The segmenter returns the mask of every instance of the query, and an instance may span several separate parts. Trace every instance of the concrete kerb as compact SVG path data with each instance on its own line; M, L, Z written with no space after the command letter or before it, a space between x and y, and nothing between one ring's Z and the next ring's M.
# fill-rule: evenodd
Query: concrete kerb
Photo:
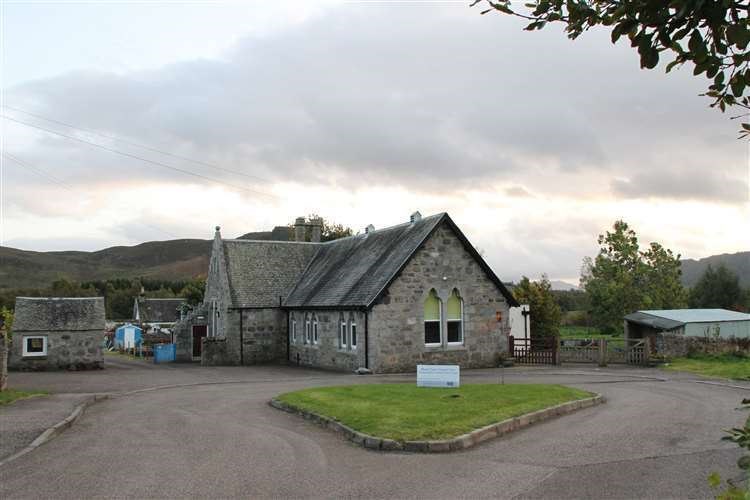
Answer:
M564 403L489 425L452 439L435 441L400 441L368 435L355 430L334 419L298 408L274 398L269 401L270 406L279 410L298 415L305 419L341 434L350 441L367 449L383 451L402 451L418 453L443 453L464 450L475 446L485 441L499 437L519 429L582 409L592 407L606 402L605 398L597 393L594 397Z
M32 451L51 440L67 428L71 427L74 422L83 415L86 408L101 400L107 399L111 396L108 394L95 394L77 405L70 414L65 418L51 427L42 432L34 441L18 452L0 461L0 467L1 467Z

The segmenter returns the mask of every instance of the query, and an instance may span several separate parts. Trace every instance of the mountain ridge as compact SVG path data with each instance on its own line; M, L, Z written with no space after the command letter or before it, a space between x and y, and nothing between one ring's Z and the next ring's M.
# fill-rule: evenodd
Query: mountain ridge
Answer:
M211 240L193 239L178 239L174 240L153 241L131 246L115 246L95 251L55 251L41 252L0 246L0 289L31 288L45 288L55 280L63 278L72 281L90 281L120 278L134 278L139 277L170 280L187 280L206 276L211 245ZM715 267L724 264L738 276L741 286L750 288L750 251L727 254L720 254L698 259L682 259L682 283L689 287L695 285L709 264ZM285 226L277 226L271 231L258 231L244 234L237 239L249 239L287 241L290 236L290 229ZM555 286L567 289L577 287L568 283L555 281Z

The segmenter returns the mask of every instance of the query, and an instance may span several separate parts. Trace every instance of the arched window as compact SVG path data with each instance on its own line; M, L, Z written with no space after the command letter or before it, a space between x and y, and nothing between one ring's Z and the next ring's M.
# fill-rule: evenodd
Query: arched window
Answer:
M450 344L459 344L463 343L463 301L457 289L453 289L450 296L447 301L446 314L447 312L447 342Z
M441 330L441 301L434 289L431 289L424 303L424 341L426 346L435 346L440 345L442 341Z
M319 336L318 325L319 325L317 316L315 315L313 316L312 331L313 344L318 344L319 340Z

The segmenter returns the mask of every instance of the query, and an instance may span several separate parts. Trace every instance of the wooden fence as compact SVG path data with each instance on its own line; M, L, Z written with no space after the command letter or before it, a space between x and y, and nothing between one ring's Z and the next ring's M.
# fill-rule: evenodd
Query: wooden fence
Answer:
M509 335L509 351L513 357L516 363L525 364L548 364L552 365L559 364L558 350L559 342L558 337L528 338L517 339Z
M560 339L559 356L561 362L582 363L596 363L600 366L605 366L610 363L618 363L636 365L648 365L650 350L649 339L618 339L614 340L600 339Z

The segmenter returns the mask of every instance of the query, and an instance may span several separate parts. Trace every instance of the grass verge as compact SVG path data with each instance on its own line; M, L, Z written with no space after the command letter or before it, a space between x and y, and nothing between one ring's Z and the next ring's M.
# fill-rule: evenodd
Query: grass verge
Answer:
M682 358L676 358L663 368L678 371L685 371L701 375L741 380L750 380L750 357L730 354L720 354L715 355L705 354L700 354Z
M18 400L28 398L34 396L45 395L49 393L42 391L23 391L12 389L7 389L0 392L0 406L10 404Z
M335 419L356 430L374 436L402 441L415 440L434 440L449 439L500 421L566 402L591 397L592 393L559 385L527 384L502 385L496 384L476 384L464 385L456 389L420 388L412 384L372 384L308 389L282 394L276 398L293 406Z

